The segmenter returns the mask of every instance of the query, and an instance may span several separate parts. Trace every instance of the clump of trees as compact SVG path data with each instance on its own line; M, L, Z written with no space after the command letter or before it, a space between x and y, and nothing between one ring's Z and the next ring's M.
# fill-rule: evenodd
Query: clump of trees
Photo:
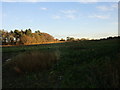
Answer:
M80 38L75 39L74 37L66 37L66 40L69 41L81 41L90 40L88 38L84 38L78 39Z
M13 32L12 30L9 32L5 30L0 30L0 36L1 34L0 38L0 42L1 40L2 44L6 45L7 44L15 45L18 44L25 44L40 43L47 42L51 42L55 40L54 37L47 33L40 32L39 30L35 31L35 34L34 32L33 34L31 29L22 30L18 30L16 28Z
M76 40L72 37L67 37L67 41L73 41Z
M65 41L65 39L61 38L60 41Z

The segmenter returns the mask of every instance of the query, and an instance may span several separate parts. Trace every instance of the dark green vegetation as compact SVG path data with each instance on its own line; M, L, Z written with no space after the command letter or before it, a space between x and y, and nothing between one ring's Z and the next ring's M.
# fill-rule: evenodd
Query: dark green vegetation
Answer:
M29 46L3 47L3 60L5 60L9 58L13 58L20 54L21 53L25 53L35 51L43 52L43 51L47 52L51 52L51 53L57 50L60 54L59 60L53 64L50 65L52 66L46 69L38 69L38 70L34 72L35 71L29 72L31 71L21 72L14 72L16 71L11 68L7 68L12 64L7 64L3 61L3 88L87 88L85 87L91 88L95 88L104 87L102 88L120 87L120 55L119 38L113 38L113 39L93 41L88 41L70 42L54 44L43 45ZM46 54L46 58L48 56L49 56L50 59L52 57ZM23 64L24 64L27 59L23 61L22 60ZM45 57L44 55L43 54L43 58Z

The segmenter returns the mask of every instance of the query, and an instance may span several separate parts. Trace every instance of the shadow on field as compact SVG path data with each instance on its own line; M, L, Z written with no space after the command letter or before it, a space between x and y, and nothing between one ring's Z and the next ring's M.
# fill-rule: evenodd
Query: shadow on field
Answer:
M12 70L13 71L17 72L18 73L32 72L39 71L43 70L48 69L55 63L56 63L60 56L60 52L57 50L55 51L36 51L26 52L19 54L13 58L12 59L12 60L6 62L4 66L5 66Z

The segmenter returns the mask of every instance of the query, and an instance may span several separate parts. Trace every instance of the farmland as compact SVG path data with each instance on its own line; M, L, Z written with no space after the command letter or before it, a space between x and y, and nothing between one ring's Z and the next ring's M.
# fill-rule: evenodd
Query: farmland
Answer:
M3 88L95 88L104 87L102 88L120 87L120 64L119 66L120 60L120 55L119 38L112 38L114 39L98 40L91 40L79 41L60 43L49 44L25 46L19 46L3 47L2 50L3 59L2 72L3 78L2 85L3 83ZM14 65L19 65L15 69ZM11 60L7 61L5 61L9 59ZM42 64L37 64L40 63Z

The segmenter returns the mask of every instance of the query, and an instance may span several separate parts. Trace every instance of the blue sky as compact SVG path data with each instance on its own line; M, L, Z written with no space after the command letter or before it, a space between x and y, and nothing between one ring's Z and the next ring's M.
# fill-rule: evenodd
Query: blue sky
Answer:
M116 2L98 2L90 3L72 2L2 2L2 27L0 27L0 28L11 31L9 30L20 29L18 30L30 28L34 31L33 32L36 30L40 30L41 32L45 32L50 34L59 39L61 38L65 38L68 36L74 37L77 38L101 38L111 36L116 36L118 33L118 3Z

